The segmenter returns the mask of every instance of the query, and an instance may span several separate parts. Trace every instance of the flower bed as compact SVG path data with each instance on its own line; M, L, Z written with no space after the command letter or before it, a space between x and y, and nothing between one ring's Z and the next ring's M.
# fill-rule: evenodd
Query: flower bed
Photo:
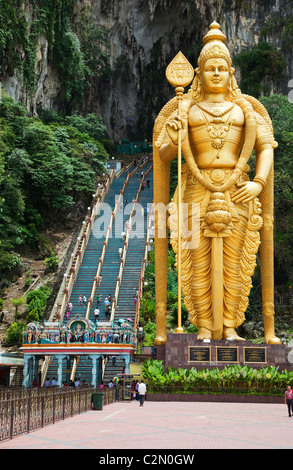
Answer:
M292 385L293 381L293 371L284 370L280 372L278 367L271 366L263 367L256 369L248 366L234 365L228 365L222 369L217 368L211 369L203 369L199 370L195 368L187 369L177 369L168 367L165 372L162 361L152 360L149 359L144 362L142 372L144 378L148 384L148 393L194 394L241 395L269 395L278 396L283 395L287 385Z

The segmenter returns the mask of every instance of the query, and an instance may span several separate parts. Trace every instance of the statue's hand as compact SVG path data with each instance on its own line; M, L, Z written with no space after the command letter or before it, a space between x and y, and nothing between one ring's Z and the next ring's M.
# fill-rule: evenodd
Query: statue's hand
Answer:
M251 181L250 181L239 184L240 188L240 189L236 190L232 197L231 198L233 202L238 203L245 203L251 200L259 195L262 189L262 185L259 183Z
M178 145L178 134L180 129L182 129L181 137L182 141L185 139L187 132L188 127L186 119L183 119L178 116L176 116L166 122L166 130L168 134L174 145Z

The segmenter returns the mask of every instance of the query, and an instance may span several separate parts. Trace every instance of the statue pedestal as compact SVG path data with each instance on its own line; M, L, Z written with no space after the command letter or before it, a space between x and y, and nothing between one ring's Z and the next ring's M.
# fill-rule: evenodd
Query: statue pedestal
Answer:
M165 345L154 347L158 360L162 360L165 367L184 368L189 368L194 367L198 369L206 368L211 369L216 367L221 369L228 365L238 364L243 365L247 365L254 368L266 367L267 365L279 367L280 370L293 370L293 353L289 355L291 348L284 344L276 345L263 344L259 345L250 341L222 340L197 340L197 334L187 334L169 333L167 336L167 341Z

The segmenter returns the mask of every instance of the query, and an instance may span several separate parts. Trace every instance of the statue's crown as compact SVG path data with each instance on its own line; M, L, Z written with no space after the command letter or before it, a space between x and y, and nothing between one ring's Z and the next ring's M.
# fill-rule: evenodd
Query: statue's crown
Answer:
M220 30L220 25L216 22L215 21L210 25L210 29L203 39L204 44L207 44L208 42L215 41L215 40L220 41L224 43L226 42L226 37L224 33Z
M230 54L225 44L226 40L225 34L220 30L220 26L217 22L213 22L210 26L208 33L204 36L203 41L205 45L204 46L199 56L198 64L200 68L208 59L213 58L221 58L225 59L231 68L232 63Z

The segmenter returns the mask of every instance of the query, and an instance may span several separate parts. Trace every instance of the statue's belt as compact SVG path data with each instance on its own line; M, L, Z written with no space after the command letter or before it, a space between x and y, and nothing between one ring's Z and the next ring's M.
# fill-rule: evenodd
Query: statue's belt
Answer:
M197 193L197 197L195 197L195 202L200 202L200 220L203 221L205 217L209 203L210 203L212 192L203 187L189 171L185 167L182 177L182 192L183 200L185 199L184 195L186 190ZM234 184L230 189L225 191L224 193L227 209L232 217L232 222L237 223L239 220L239 214L247 218L248 216L248 203L242 204L236 204L232 202L231 195L236 191L236 187ZM233 172L233 169L219 168L215 168L211 169L201 169L200 171L206 179L215 185L223 185L231 176ZM241 183L249 180L247 173L243 172L237 183Z

